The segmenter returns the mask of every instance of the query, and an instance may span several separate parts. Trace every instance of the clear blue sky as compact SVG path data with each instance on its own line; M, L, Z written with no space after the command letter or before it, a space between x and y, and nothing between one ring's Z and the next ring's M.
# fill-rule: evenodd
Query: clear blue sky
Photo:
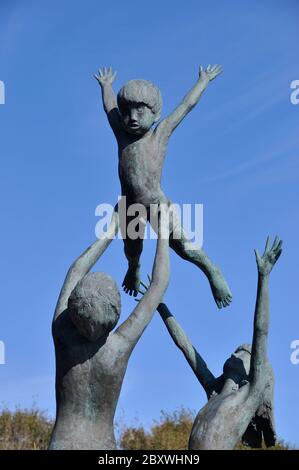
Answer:
M232 307L219 312L212 299L206 280L197 269L171 254L171 282L165 299L214 373L220 374L224 361L238 344L251 341L256 285L256 271L253 249L263 247L267 234L279 234L284 240L285 250L271 277L271 327L268 352L276 374L276 416L278 436L299 446L298 428L299 414L298 399L299 367L290 363L290 342L299 338L298 301L298 252L299 106L290 104L290 82L299 78L298 52L299 34L299 3L295 0L198 1L102 2L94 0L76 1L0 0L0 79L6 84L6 104L0 106L1 202L1 296L0 339L5 342L7 365L0 365L0 400L10 406L30 406L33 401L53 415L55 411L54 386L54 352L50 331L52 314L68 266L95 238L95 207L102 202L114 203L119 193L116 144L101 107L99 88L92 76L100 65L112 65L118 72L115 90L130 78L146 78L160 86L164 100L164 115L174 107L196 80L200 64L221 63L225 72L212 83L199 104L176 131L171 140L163 174L163 186L167 195L177 203L204 203L204 248L226 274L234 294ZM170 411L181 405L197 410L205 403L205 396L184 359L172 343L157 314L131 356L117 413L133 424L135 415L146 425L162 410ZM126 268L122 243L119 239L113 243L96 268L113 275L120 287ZM147 241L142 258L143 276L151 270L155 243ZM131 298L122 295L122 321L136 305Z

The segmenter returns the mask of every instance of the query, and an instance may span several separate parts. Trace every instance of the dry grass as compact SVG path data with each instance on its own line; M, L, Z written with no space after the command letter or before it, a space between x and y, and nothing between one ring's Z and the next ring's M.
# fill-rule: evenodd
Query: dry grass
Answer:
M53 421L48 418L46 414L35 407L30 408L32 409L17 409L13 412L6 408L2 409L0 416L0 449L3 450L22 450L27 450L31 449L36 450L43 450L47 448L53 425Z
M169 414L162 411L159 421L154 421L148 432L141 426L132 427L124 426L120 433L120 447L125 450L188 450L188 442L195 416L195 412L181 408ZM275 447L272 447L271 450L289 450L290 446L279 440ZM252 449L239 443L236 447L237 450L250 450Z
M122 425L119 430L119 447L126 450L187 450L188 440L195 417L195 412L181 408L171 413L161 412L159 420L154 420L149 430L144 429L143 425L133 426ZM47 449L53 425L53 420L49 419L46 413L34 406L30 409L16 409L14 412L4 407L0 412L0 450L43 450ZM287 450L291 448L288 445L280 441L272 450ZM237 449L249 449L238 444Z

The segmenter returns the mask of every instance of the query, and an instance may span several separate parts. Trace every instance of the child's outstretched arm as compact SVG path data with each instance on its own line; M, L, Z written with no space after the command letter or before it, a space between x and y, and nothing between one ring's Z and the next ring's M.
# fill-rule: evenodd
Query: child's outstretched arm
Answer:
M268 237L264 253L261 257L257 249L255 252L258 271L258 282L257 295L254 319L254 329L252 346L252 350L250 370L250 385L258 390L260 384L264 377L267 357L267 341L269 329L269 289L268 285L270 272L281 254L282 250L282 242L277 236L271 248L270 247L270 241Z
M114 132L117 136L121 125L120 118L119 110L118 109L116 96L112 88L112 84L116 76L116 72L114 72L110 66L108 69L105 66L103 69L99 69L98 75L94 75L101 87L103 106L108 118L111 127Z
M183 119L195 106L198 102L203 92L207 87L209 82L216 78L222 71L221 65L215 65L213 66L209 65L205 71L201 65L200 67L199 74L199 78L196 83L183 99L182 101L173 112L160 123L157 128L158 129L163 131L170 135Z

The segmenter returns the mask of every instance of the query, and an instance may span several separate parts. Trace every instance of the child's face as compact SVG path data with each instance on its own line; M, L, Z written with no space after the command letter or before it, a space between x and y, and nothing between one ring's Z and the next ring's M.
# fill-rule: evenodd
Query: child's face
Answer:
M142 103L127 103L121 108L122 123L126 131L131 134L142 135L146 133L152 126L156 120L156 116L150 108L146 104Z

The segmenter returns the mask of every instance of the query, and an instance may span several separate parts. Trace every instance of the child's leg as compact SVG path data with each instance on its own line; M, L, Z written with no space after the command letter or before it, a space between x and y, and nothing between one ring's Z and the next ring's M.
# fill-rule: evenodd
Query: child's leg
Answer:
M228 306L232 300L232 294L219 268L215 266L202 249L201 249L194 244L190 250L190 242L187 238L181 225L180 218L174 206L172 214L172 218L170 230L171 234L169 243L172 249L182 258L192 263L201 269L206 275L209 281L214 298L217 305L220 308ZM151 224L156 232L157 230L156 223L151 220ZM170 204L172 203L165 198L161 203L166 203Z
M200 268L206 275L209 281L214 298L218 308L226 307L232 302L232 294L219 268L215 266L201 248L190 249L190 243L186 238L182 228L181 230L181 235L180 239L174 239L172 235L170 237L170 246L179 256Z
M124 240L124 249L125 255L128 261L128 269L122 285L124 291L130 295L137 296L140 285L140 257L142 252L143 246L143 241L145 226L143 222L140 222L140 232L142 232L141 236L133 240L128 235Z

